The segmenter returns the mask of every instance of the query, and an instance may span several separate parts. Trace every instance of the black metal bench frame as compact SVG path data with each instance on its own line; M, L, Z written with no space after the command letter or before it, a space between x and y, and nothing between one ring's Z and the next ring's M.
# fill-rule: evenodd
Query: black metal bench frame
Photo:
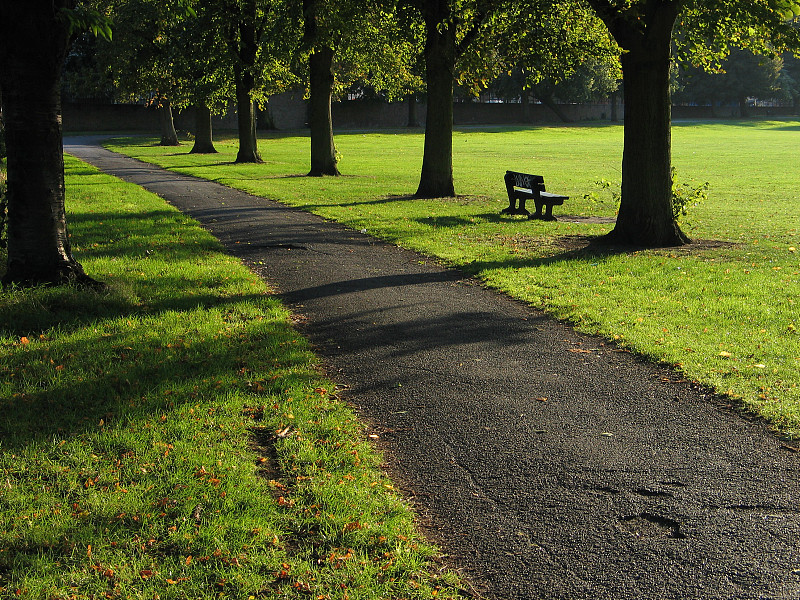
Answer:
M509 206L501 211L502 214L519 215L525 215L530 219L539 219L549 221L557 221L556 217L552 213L552 207L556 205L562 205L568 196L546 192L543 177L514 171L507 171L504 177L509 200ZM533 199L537 211L532 215L525 207L527 199ZM517 208L517 199L520 203ZM541 211L546 207L545 213Z

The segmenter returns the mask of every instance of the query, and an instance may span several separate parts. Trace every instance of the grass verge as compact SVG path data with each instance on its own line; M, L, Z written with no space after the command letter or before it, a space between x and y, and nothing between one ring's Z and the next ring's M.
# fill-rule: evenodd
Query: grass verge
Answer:
M673 132L673 159L681 182L710 183L709 200L692 208L682 227L691 237L702 242L685 248L628 252L594 252L585 248L589 239L610 231L616 205L591 199L598 180L620 181L622 127L610 125L526 128L488 128L459 131L454 134L454 169L457 189L470 194L449 199L415 200L409 196L417 187L422 155L422 135L418 132L351 133L336 135L344 177L317 179L299 176L308 171L309 140L305 135L277 134L260 142L265 165L235 165L236 140L220 139L218 156L189 155L186 149L163 148L140 138L116 140L108 147L144 160L298 206L411 249L434 255L498 288L577 325L581 330L610 338L651 359L677 366L690 378L710 386L766 418L787 435L800 437L800 319L796 305L800 267L798 220L800 181L792 167L800 141L800 123L793 121L676 123ZM551 190L572 196L560 211L572 216L555 223L531 222L498 214L507 203L501 177L506 169L543 174Z
M0 598L73 599L93 598L200 599L314 598L323 599L454 597L453 578L434 569L433 550L415 534L412 515L379 469L379 458L364 441L364 430L316 368L315 358L291 326L288 314L256 277L227 255L210 235L156 197L67 157L68 200L75 252L88 272L111 285L107 294L72 288L13 290L0 295Z

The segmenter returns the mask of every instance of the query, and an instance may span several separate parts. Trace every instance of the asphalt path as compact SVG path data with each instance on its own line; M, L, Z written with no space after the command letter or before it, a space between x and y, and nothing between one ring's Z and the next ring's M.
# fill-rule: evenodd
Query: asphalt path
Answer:
M98 148L96 138L65 139L67 152L157 194L196 219L271 285L299 319L301 331L312 343L384 449L388 471L416 506L425 530L445 551L448 565L461 569L471 582L470 594L495 599L800 599L800 454L757 421L747 420L671 370L652 365L599 339L576 334L571 328L431 260L302 211L209 182L175 174Z

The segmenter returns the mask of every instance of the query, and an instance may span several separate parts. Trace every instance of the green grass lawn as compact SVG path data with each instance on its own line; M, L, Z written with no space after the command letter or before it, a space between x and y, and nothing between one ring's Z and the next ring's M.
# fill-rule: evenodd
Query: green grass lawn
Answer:
M319 374L314 356L263 282L226 254L209 234L155 196L67 157L67 190L74 250L89 274L110 284L104 294L72 287L2 291L0 303L0 597L51 600L115 598L136 599L236 599L283 598L350 599L455 597L454 576L440 570L432 550L415 533L412 515L379 468L380 459L366 443L364 428L337 396L335 386Z
M438 257L497 288L571 322L584 331L602 335L653 360L675 365L692 379L712 387L768 419L787 435L800 436L800 323L798 316L800 177L795 168L800 139L800 122L792 121L676 122L673 132L673 159L680 181L698 185L710 182L709 199L691 210L681 225L690 237L703 243L677 249L598 253L581 249L587 240L610 231L612 224L587 221L586 217L614 217L616 207L594 184L601 179L619 183L623 129L616 125L522 128L506 127L465 129L454 134L454 171L458 198L417 201L408 197L417 189L423 141L420 132L341 133L336 136L344 177L317 179L301 177L308 170L309 140L305 134L279 134L260 141L264 165L234 165L236 142L228 138L217 142L220 155L188 155L189 143L181 148L160 148L150 139L120 139L108 147L136 157L307 209L384 239ZM578 217L553 223L533 222L498 214L507 203L501 176L508 169L543 174L550 190L571 196L560 212ZM584 197L598 191L601 202Z

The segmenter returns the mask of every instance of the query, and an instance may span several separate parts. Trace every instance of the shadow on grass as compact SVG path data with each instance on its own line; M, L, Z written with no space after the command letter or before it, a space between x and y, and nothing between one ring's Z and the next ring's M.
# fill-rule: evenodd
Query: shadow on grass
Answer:
M45 344L35 344L37 338L28 332L32 340L4 360L2 371L10 380L19 382L18 391L8 398L0 399L0 440L5 451L21 448L33 442L97 431L101 419L105 425L157 417L174 408L176 402L194 402L237 389L247 390L243 370L266 371L275 377L264 382L260 389L265 395L310 381L311 372L297 367L309 363L305 347L285 321L264 319L238 309L243 303L266 302L261 294L214 302L206 298L191 308L172 310L170 315L151 313L145 317L123 305L109 306L74 317L71 323L59 323L56 314L54 334L67 339L55 349ZM242 321L241 327L224 330L197 330L194 311L208 308L220 310L224 320ZM75 300L98 304L88 293L72 290ZM176 320L181 333L176 337L170 327ZM45 330L45 340L53 333ZM20 314L26 307L18 306Z
M580 261L584 262L601 261L615 256L635 254L641 252L653 253L668 257L692 255L738 247L739 243L717 240L695 240L683 246L652 248L611 243L605 235L577 235L556 236L549 240L549 246L555 249L555 253L550 256L535 258L522 257L491 261L475 261L464 266L461 270L472 276L480 276L484 271L499 269L517 269L542 267ZM532 243L537 243L535 239Z
M465 227L474 224L469 218L465 217L450 216L444 215L446 216L435 216L411 219L411 220L427 226L436 227L452 228L459 227Z

